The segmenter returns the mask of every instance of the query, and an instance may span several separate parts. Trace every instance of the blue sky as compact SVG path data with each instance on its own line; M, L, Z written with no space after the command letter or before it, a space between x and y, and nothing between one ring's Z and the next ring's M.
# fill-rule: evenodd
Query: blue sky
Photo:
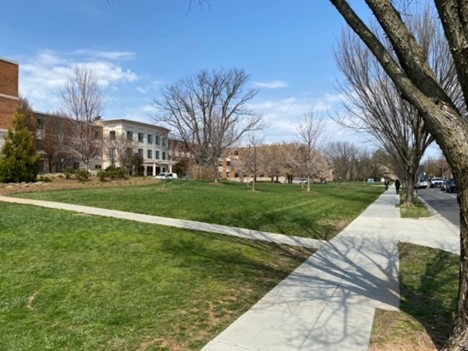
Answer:
M333 52L344 21L331 4L325 0L210 0L209 6L199 6L197 0L189 7L189 0L78 0L18 0L9 2L0 22L0 56L17 61L20 65L20 94L28 99L36 111L51 112L61 109L60 93L70 72L70 68L77 64L88 63L92 64L106 96L104 119L127 118L150 123L153 112L152 101L159 96L162 86L175 82L202 69L241 68L251 75L249 84L259 89L259 93L252 102L252 107L263 114L268 127L264 132L266 141L290 141L296 138L297 125L312 108L324 117L341 109L341 97L336 88L340 75L336 67ZM356 136L352 131L339 128L330 119L328 126L332 141L350 140L364 146L366 138ZM369 17L362 1L353 1L365 19Z

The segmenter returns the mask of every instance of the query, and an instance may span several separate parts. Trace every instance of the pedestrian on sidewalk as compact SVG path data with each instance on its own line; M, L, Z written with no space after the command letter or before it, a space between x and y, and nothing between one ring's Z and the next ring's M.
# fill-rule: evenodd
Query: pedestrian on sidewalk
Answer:
M401 184L398 178L397 180L396 178L395 182L396 194L399 194L399 192Z
M389 186L389 180L387 177L385 180L385 190L388 190Z

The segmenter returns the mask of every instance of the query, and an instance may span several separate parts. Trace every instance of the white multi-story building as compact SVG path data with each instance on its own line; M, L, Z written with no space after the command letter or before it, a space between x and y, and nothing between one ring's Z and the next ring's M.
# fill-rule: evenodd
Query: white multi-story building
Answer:
M103 150L102 155L103 163L102 168L106 168L113 165L121 167L119 153L138 153L143 159L144 175L156 175L162 172L172 172L172 163L169 142L169 129L145 123L124 119L114 119L112 120L99 120L97 123L103 127Z

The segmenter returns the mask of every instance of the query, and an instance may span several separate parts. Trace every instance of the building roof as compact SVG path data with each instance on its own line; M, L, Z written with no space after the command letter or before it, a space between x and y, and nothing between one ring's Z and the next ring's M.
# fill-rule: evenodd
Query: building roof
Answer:
M19 63L13 60L5 58L0 56L0 61L3 61L11 64L18 65L19 65Z
M155 128L164 130L168 132L171 131L167 128L163 127L152 124L126 119L114 119L106 120L102 119L97 122L103 125L116 124L129 124L142 127L145 128Z

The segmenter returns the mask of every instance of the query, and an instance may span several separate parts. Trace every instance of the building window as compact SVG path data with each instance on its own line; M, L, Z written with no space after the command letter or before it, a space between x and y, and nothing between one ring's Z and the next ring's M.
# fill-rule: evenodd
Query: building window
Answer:
M44 145L43 140L37 139L36 142L36 150L40 151L44 149Z
M147 150L147 157L148 159L152 159L152 150Z
M37 118L37 129L43 129L44 127L44 118L41 116Z
M100 164L96 164L95 167L95 169L99 170L102 169L102 168Z
M156 145L160 145L160 136L156 135L155 140Z
M133 132L131 131L127 131L127 140L133 140Z
M113 146L113 148L110 148L109 151L109 157L111 158L115 158L116 156L116 150Z
M155 153L155 157L156 159L160 159L160 151L156 151Z
M143 157L143 149L138 149L138 155L141 157Z
M149 134L147 136L147 140L148 144L152 144L153 142L153 135Z
M166 160L166 152L163 151L162 154L162 160Z
M163 137L162 140L162 146L166 146L166 138Z
M143 142L144 140L144 133L138 133L138 142Z
M116 136L116 132L114 131L110 131L109 134L109 139L111 140L115 140Z
M237 150L235 150L234 153L235 156L238 156L239 155L239 151Z

